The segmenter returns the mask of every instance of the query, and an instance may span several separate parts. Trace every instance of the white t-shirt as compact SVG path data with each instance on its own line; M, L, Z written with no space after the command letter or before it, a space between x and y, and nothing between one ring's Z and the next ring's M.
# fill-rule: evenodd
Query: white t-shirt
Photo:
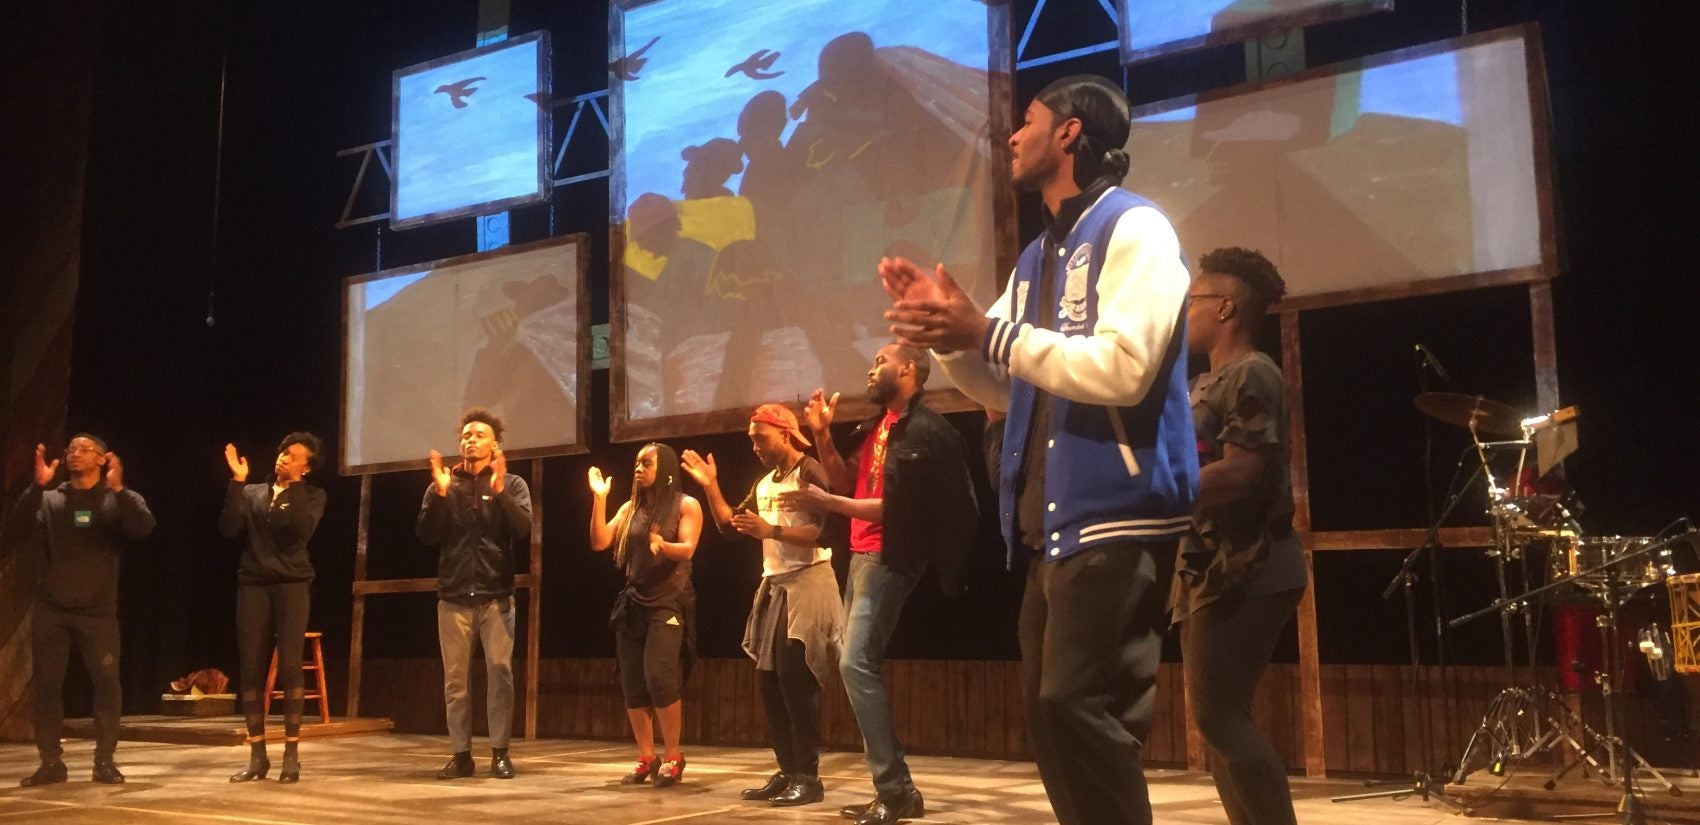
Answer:
M823 467L812 457L804 456L790 472L781 475L782 471L775 468L758 480L749 493L734 509L752 509L765 521L783 528L806 525L824 526L825 516L819 512L780 505L780 493L798 490L808 483L826 490L830 485ZM832 558L831 547L791 543L764 537L762 543L763 577L794 571Z

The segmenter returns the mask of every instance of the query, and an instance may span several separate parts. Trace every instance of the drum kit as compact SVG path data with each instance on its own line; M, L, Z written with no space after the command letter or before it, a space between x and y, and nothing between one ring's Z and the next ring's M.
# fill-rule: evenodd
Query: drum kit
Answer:
M1567 749L1573 758L1546 781L1548 790L1577 768L1624 792L1617 812L1627 824L1646 821L1631 784L1638 772L1648 774L1674 796L1682 792L1624 741L1621 696L1625 683L1625 651L1637 643L1654 673L1696 669L1694 643L1672 645L1672 636L1656 622L1647 623L1635 640L1625 642L1619 628L1619 610L1641 591L1668 582L1672 595L1672 627L1683 640L1691 635L1683 621L1690 588L1697 611L1700 607L1700 576L1676 576L1673 549L1694 530L1634 537L1590 535L1583 531L1571 502L1561 495L1534 491L1528 479L1540 477L1576 448L1574 407L1526 418L1511 407L1478 396L1425 392L1415 398L1416 407L1432 418L1468 429L1487 489L1492 542L1487 554L1496 564L1499 597L1488 606L1448 621L1451 628L1497 612L1504 643L1507 686L1490 704L1487 715L1469 741L1450 781L1457 785L1482 767L1497 775L1553 748ZM1540 680L1535 660L1542 609L1591 614L1604 656L1591 668L1576 664L1603 698L1603 731L1587 724L1551 686L1523 682ZM1518 663L1514 641L1520 624L1527 661ZM1515 456L1515 470L1503 481L1495 475L1495 465L1503 470ZM1539 472L1528 466L1531 449L1536 453Z

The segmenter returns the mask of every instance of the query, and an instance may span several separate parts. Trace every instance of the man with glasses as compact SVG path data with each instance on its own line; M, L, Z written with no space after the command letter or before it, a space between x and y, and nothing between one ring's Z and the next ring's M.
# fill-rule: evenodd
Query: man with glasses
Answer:
M122 701L119 679L118 583L122 542L144 539L154 530L155 519L141 495L125 486L122 463L100 438L82 432L70 440L63 457L70 479L54 486L61 460L45 461L46 446L36 445L33 481L12 510L0 535L0 553L11 554L27 543L40 568L31 623L35 737L40 760L39 768L20 783L26 787L66 782L68 769L62 760L63 683L72 646L76 646L93 685L93 713L97 732L92 779L103 784L121 784L125 778L114 763Z

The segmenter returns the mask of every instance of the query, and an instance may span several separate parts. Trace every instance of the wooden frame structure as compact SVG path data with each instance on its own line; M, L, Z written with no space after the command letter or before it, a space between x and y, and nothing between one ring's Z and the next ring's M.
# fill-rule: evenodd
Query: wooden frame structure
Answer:
M552 120L551 84L552 62L549 32L537 31L504 39L393 71L391 85L391 136L388 142L390 157L389 162L380 154L379 158L389 173L389 225L392 230L402 230L467 216L484 215L546 201L550 198L553 179L550 152L550 131ZM537 54L537 84L545 102L539 104L536 125L538 147L535 174L535 187L532 192L398 218L397 200L402 177L399 173L401 140L400 128L401 84L404 78L451 64L516 47L535 47ZM357 192L370 158L369 154L364 156L355 187ZM367 144L338 154L375 150L376 144ZM346 222L355 196L352 191L340 225Z
M1537 406L1546 411L1559 407L1556 343L1550 280L1561 270L1549 142L1550 117L1543 53L1537 24L1525 24L1431 43L1200 96L1201 100L1285 85L1390 62L1509 40L1522 40L1527 70L1538 216L1540 223L1540 262L1534 266L1298 297L1271 309L1280 319L1283 370L1289 407L1289 437L1291 445L1291 480L1295 506L1294 527L1303 541L1309 584L1297 611L1304 764L1306 776L1326 776L1322 672L1319 649L1313 557L1318 552L1407 549L1423 545L1429 531L1419 528L1337 531L1316 531L1312 525L1310 477L1304 410L1301 313L1306 310L1510 285L1527 285ZM1441 528L1439 541L1451 547L1486 547L1493 543L1489 527ZM1187 750L1189 768L1204 768L1203 742L1192 730Z
M577 347L576 443L508 451L508 456L516 460L531 459L529 486L533 503L533 518L528 550L528 572L514 576L514 586L527 594L524 716L524 737L536 737L540 654L541 604L543 593L544 478L543 457L588 453L589 427L590 354L588 345ZM427 467L427 460L350 466L344 461L340 469L344 475L361 474L355 555L346 716L358 718L364 656L365 598L370 595L436 592L436 578L373 580L367 578L369 546L372 474ZM526 244L352 278L346 283L355 283L386 275L437 268L537 250L551 246L575 244L577 274L576 311L581 337L589 334L590 318L588 280L589 236L579 233ZM344 290L343 341L348 342L346 294ZM343 382L347 382L345 353Z

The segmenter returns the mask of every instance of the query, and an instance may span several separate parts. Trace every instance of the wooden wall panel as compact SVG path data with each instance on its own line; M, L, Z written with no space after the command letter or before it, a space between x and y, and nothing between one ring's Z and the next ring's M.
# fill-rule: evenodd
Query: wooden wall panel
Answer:
M1403 665L1323 665L1320 672L1327 770L1332 773L1400 775L1446 765L1425 765L1419 733L1426 705L1434 759L1456 758L1502 685L1504 671L1496 667L1424 667L1415 672ZM899 737L913 753L1027 760L1018 662L893 660L885 664ZM541 664L537 730L543 738L630 739L613 660L545 659ZM753 747L768 746L753 666L747 659L702 659L685 685L684 739L688 743ZM444 734L440 664L435 659L370 659L362 703L373 715L393 718L398 732ZM1291 773L1305 769L1302 673L1297 664L1270 665L1252 702L1254 715ZM1158 693L1144 761L1154 767L1185 767L1187 748L1181 665L1167 662L1159 668ZM841 683L835 679L822 693L822 744L830 750L858 752L863 745ZM475 729L483 736L483 669L474 665ZM1639 703L1628 716L1632 741L1645 736L1650 726ZM1597 713L1597 696L1584 703L1590 714Z

